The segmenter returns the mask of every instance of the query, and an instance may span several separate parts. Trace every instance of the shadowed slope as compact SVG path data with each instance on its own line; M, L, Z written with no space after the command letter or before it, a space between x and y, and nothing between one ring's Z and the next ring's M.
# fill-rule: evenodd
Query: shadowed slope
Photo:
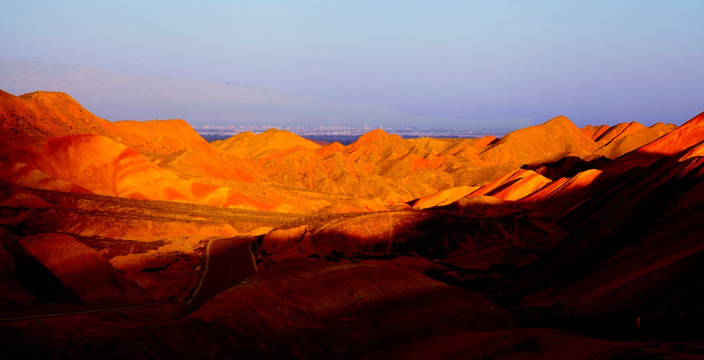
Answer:
M622 123L615 125L607 130L596 139L597 144L601 146L605 145L613 141L635 133L640 131L646 128L646 127L639 123L635 122L630 122L628 123Z
M418 210L441 206L448 205L466 196L480 188L478 187L463 186L461 187L453 188L428 195L417 200L413 204L413 208Z
M79 298L50 271L39 262L19 243L18 239L7 231L4 227L0 227L0 304L28 304L40 302L68 302L79 301Z
M260 248L267 258L276 261L312 256L325 257L389 257L402 256L409 253L467 268L484 270L494 265L507 266L525 265L533 262L552 249L563 233L559 226L526 218L513 218L491 214L484 216L475 211L470 215L444 209L446 211L404 211L363 214L330 221L320 226L273 231L262 239Z
M143 300L144 292L137 284L126 278L114 268L96 251L84 245L71 236L62 234L42 234L23 239L21 243L35 258L45 266L85 302L139 302Z
M603 156L610 159L615 159L642 146L647 144L670 132L672 130L662 123L657 123L648 128L635 126L630 126L622 132L619 136L612 139L593 153L589 158L597 158Z
M0 206L15 208L32 208L51 207L52 205L45 201L45 200L18 186L13 183L10 183L0 180Z
M236 333L245 332L250 335L253 343L259 344L256 354L243 353L243 356L326 358L346 358L357 357L380 345L415 339L423 334L443 334L452 329L471 331L509 329L514 327L509 315L480 294L455 288L428 278L416 272L401 268L322 262L324 261L299 260L273 266L259 271L244 284L220 294L188 317L190 319L231 327Z
M650 335L665 338L689 337L694 332L701 331L701 321L704 317L701 305L704 283L696 274L700 273L704 248L701 243L701 233L695 225L704 221L704 186L704 157L681 158L675 157L662 158L645 168L635 168L621 175L598 176L583 186L581 192L556 193L540 205L543 209L550 209L561 203L572 208L564 212L560 221L570 235L561 242L553 256L546 258L536 275L526 277L513 286L511 296L521 297L520 292L531 294L522 299L519 306L533 314L543 312L543 317L550 313L557 318L586 318L582 330L612 336L635 336L631 322L638 316L651 323L647 331ZM593 327L588 318L606 324L606 328Z
M607 131L608 131L610 127L606 125L601 125L595 126L591 125L587 125L581 129L584 134L588 136L591 140L596 141L603 134Z
M621 157L609 165L605 170L618 173L623 173L635 167L646 167L652 164L659 159L666 156L671 156L696 146L704 141L704 113L701 113L676 129L657 139Z
M476 196L489 195L504 200L518 200L531 194L549 184L551 180L541 175L529 170L517 170L507 174L496 180L480 188L468 196Z
M246 238L239 259L226 249L230 238L211 243L216 254L229 260L212 266L217 286L204 285L212 300L193 300L200 308L189 314L174 306L2 323L0 334L9 357L96 357L108 354L118 357L196 357L353 358L376 352L378 356L519 357L659 356L684 352L701 355L704 254L700 226L704 219L704 142L700 116L649 144L642 144L670 130L665 124L646 128L631 124L578 130L564 117L496 139L405 139L376 130L350 145L307 148L293 134L271 130L257 142L253 133L240 136L244 159L202 142L184 122L114 123L108 137L95 133L50 137L44 133L9 136L3 154L0 188L0 302L34 302L84 299L98 302L128 297L135 283L147 293L135 297L174 304L190 298L203 272L205 247L212 238L257 234L256 258L262 270L241 284L233 280L237 265L251 259ZM116 135L128 128L143 145L133 145ZM587 161L596 154L615 157L639 145L639 149L612 160ZM595 337L638 341L606 341L536 327L558 329ZM234 171L217 168L234 166L252 177L248 183ZM7 161L18 148L27 161ZM64 193L23 188L18 185L59 189ZM262 206L290 213L264 212ZM252 210L223 208L232 204ZM674 339L677 344L649 340ZM12 114L21 124L22 111ZM65 129L60 123L45 126Z

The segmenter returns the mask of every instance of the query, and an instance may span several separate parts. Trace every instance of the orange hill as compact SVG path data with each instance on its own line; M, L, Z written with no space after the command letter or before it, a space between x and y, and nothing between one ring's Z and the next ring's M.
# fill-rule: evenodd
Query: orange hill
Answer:
M295 148L299 148L311 150L318 150L321 146L311 141L284 130L270 129L262 133L256 135L250 132L244 132L227 139L213 142L213 145L223 151L236 156L255 158L264 154L269 153L274 150L285 150Z
M35 162L42 171L98 194L136 199L183 201L223 206L233 206L263 210L271 209L272 207L243 195L231 189L202 184L185 180L159 167L134 150L99 135L78 135L50 139L46 144L44 151L35 155Z
M496 163L508 163L531 164L552 161L568 156L585 157L597 148L596 143L587 136L568 119L561 115L541 125L526 128L509 133L494 144L489 146L481 152L480 157L484 160Z
M418 207L432 207L453 202L460 195L448 189L489 186L478 190L474 196L490 195L505 200L517 200L543 188L558 186L538 174L526 177L520 167L525 164L541 164L567 157L589 160L603 157L614 159L650 142L669 132L669 127L660 123L648 128L634 122L609 127L605 126L578 128L565 117L557 117L543 124L511 132L500 139L489 137L478 139L433 139L425 138L406 140L379 130L369 132L350 145L331 144L323 147L290 132L272 129L260 134L244 133L209 144L182 120L108 122L91 114L66 94L38 92L16 97L3 92L0 96L2 124L9 145L0 154L0 160L5 160L1 178L20 185L67 191L89 191L104 195L161 200L175 200L215 205L286 211L354 211L415 202ZM600 165L585 163L570 171L555 172L554 180ZM309 191L318 193L313 201Z

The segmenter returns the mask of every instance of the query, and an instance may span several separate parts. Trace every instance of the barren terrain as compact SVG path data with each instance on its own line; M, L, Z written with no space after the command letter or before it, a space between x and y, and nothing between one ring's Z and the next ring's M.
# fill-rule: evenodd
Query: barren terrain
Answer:
M0 90L0 358L102 357L349 358L699 358L704 355L704 241L704 112L679 126L658 123L650 127L634 122L578 128L565 116L510 133L502 138L452 139L421 138L408 140L376 129L347 146L335 143L323 146L289 132L272 129L260 134L246 133L209 144L182 120L110 122L96 117L65 93L39 92L16 97Z

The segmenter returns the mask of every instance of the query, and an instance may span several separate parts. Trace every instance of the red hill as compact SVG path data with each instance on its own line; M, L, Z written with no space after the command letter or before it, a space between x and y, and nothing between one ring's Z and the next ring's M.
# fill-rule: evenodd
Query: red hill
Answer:
M625 172L635 167L646 167L662 157L671 156L696 146L704 141L704 113L701 113L679 127L654 141L640 147L625 155L608 167L609 171L621 173Z
M480 158L486 161L494 163L507 163L530 164L552 161L568 156L586 157L597 148L596 143L587 136L568 119L562 116L553 119L541 125L530 127L512 132L506 135L494 144L488 146L480 154Z
M137 284L123 276L115 269L98 253L70 236L62 234L42 234L23 239L21 243L27 250L85 302L123 302L132 303L144 301L144 292Z
M592 126L594 125L587 125L581 129L584 134L594 141L597 141L600 136L610 129L610 127L606 125Z
M98 194L138 199L181 201L226 206L234 206L264 210L272 207L250 198L230 189L185 180L158 166L136 151L102 136L94 135L78 135L51 139L46 143L45 151L36 155L35 162L39 168L55 177L62 179Z
M421 138L409 140L375 129L348 146L335 143L323 147L289 132L272 129L260 134L244 133L210 145L182 120L111 123L93 116L66 94L38 92L17 97L0 92L0 293L3 353L12 358L94 357L100 353L122 358L165 357L371 358L406 357L563 358L567 356L637 358L700 356L704 347L697 335L704 333L702 222L704 218L704 112L675 130L661 123L648 128L636 123L578 129L565 116L497 138L463 139ZM113 302L139 302L145 305L126 308Z
M285 150L295 148L314 150L321 148L318 144L287 131L274 129L270 129L262 133L256 135L250 132L241 133L225 140L212 142L214 146L223 151L236 156L253 158L277 150Z
M649 143L670 132L672 130L662 123L658 123L648 128L636 126L630 126L607 143L598 149L592 154L591 158L597 158L603 156L610 159L615 159L644 145Z
M217 152L212 146L193 130L191 126L183 120L153 120L149 121L123 121L115 122L114 126L121 131L139 136L152 144L151 152L155 152L161 154L169 154L184 151L195 151L207 155L212 155ZM140 144L125 144L135 149L140 149Z

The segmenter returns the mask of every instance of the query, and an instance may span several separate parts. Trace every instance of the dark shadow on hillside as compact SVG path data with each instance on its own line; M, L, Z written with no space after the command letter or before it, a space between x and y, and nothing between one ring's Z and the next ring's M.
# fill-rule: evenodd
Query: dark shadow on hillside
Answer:
M696 159L677 161L687 150L673 156L638 153L613 161L582 162L568 159L554 167L553 176L585 167L600 166L605 170L589 183L558 192L541 200L474 204L455 204L425 211L407 211L409 220L382 226L385 217L375 214L356 215L333 227L314 233L311 239L316 257L335 259L389 258L396 256L422 256L442 266L445 270L431 270L425 274L452 285L481 292L518 315L524 326L554 328L596 337L616 339L692 339L692 334L704 333L703 309L704 291L700 277L703 252L694 238L701 235L700 225L704 219L704 209L678 208L682 196L691 191L702 191L700 174L704 172L704 165ZM681 259L643 262L639 260L641 253L665 257L678 255L682 250L691 254ZM582 293L620 282L624 283L590 300L582 300ZM355 234L354 228L388 228L379 236ZM529 306L526 301L540 292L542 301ZM633 331L636 318L641 318L641 329ZM646 163L646 167L633 166Z
M583 171L591 169L600 169L612 161L604 156L588 161L575 156L568 156L556 161L537 164L524 165L520 168L527 170L531 170L552 180L556 180L563 177L571 177Z

